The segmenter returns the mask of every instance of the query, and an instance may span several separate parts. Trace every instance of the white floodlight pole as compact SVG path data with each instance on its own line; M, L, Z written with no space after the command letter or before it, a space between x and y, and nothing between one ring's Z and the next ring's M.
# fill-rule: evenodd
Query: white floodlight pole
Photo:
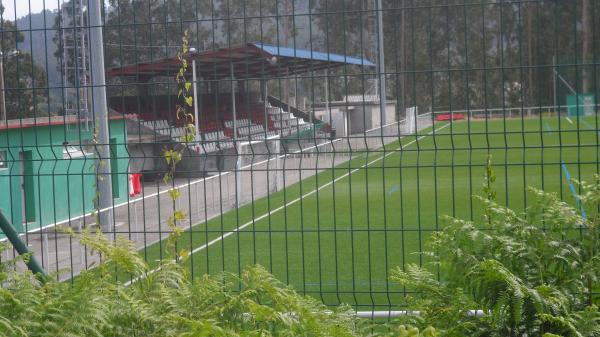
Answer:
M556 55L553 55L553 59L552 57L553 63L553 68L552 66L553 74L553 81L554 105L554 109L557 109L557 115L560 115L560 111L558 110L557 95L557 81L556 77L557 73L556 68Z
M236 207L241 207L240 203L241 185L241 175L240 171L241 165L240 147L237 140L237 113L236 108L235 85L235 81L233 61L230 62L231 84L231 98L232 102L233 122L233 138L234 144L236 151L236 167L235 171L236 189Z
M383 27L383 9L381 0L377 0L377 15L378 37L378 62L379 84L380 88L379 93L380 108L381 118L381 124L382 126L387 124L386 101L386 89L385 66L384 44ZM383 131L383 127L381 130Z
M113 231L112 188L112 180L110 163L110 159L108 113L106 94L106 87L104 63L103 35L102 28L103 25L101 17L101 0L89 0L89 13L90 45L94 50L91 56L91 62L93 105L94 113L99 134L98 135L99 145L97 153L98 187L98 198L99 220L103 231L108 232Z
M0 52L0 85L2 104L2 110L3 116L2 120L4 121L5 125L8 125L8 120L6 106L6 102L4 78L4 66L3 62L4 56L2 52Z
M4 56L0 51L0 90L2 90L2 121L3 119L5 125L8 125L8 113L6 113L6 95L4 92L4 63L3 58L4 60Z
M193 98L194 114L195 134L194 141L200 141L199 118L198 108L197 89L197 78L196 65L196 61L195 56L192 60L193 82ZM190 48L190 53L194 54L198 51L194 48Z

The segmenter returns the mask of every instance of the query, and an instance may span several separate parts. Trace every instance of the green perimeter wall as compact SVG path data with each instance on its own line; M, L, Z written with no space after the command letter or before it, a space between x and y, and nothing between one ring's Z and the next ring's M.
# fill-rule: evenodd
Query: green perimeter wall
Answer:
M64 141L74 146L91 140L93 136L93 127L86 131L77 124L67 126L61 125L41 126L0 130L0 151L6 151L7 168L0 168L0 208L20 233L59 222L94 210L96 177L94 173L95 159L92 147L87 155L69 159L63 158ZM111 156L116 156L110 163L112 167L116 167L118 171L113 173L113 188L118 187L118 191L113 192L115 203L126 202L128 194L128 182L127 171L129 160L126 145L126 127L124 119L110 120ZM20 184L24 178L27 192L24 202ZM20 160L21 152L25 155L25 163ZM26 213L27 223L22 214ZM0 239L5 236L0 231ZM26 212L22 211L25 202Z

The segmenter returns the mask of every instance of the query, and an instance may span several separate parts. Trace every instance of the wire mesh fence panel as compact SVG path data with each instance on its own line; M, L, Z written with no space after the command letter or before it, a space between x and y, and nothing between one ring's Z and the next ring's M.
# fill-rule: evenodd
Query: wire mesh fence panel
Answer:
M520 211L532 201L528 185L557 193L566 202L579 208L578 186L571 179L590 180L599 172L598 69L600 6L595 0L447 1L383 0L361 1L299 0L162 0L132 1L66 0L48 1L1 1L0 20L0 209L47 272L62 281L73 281L82 271L96 268L104 257L79 241L79 232L101 230L106 239L128 238L154 271L173 257L167 239L178 228L175 248L190 255L180 263L195 277L225 271L239 274L248 265L261 264L283 282L330 305L344 303L367 310L401 309L410 290L389 281L390 269L416 263L437 271L426 252L428 239L447 224L446 215L474 221L484 216L473 195L482 195L482 181L489 156L496 175L497 201ZM17 257L15 249L4 250L2 261ZM118 279L129 283L139 281L123 272Z

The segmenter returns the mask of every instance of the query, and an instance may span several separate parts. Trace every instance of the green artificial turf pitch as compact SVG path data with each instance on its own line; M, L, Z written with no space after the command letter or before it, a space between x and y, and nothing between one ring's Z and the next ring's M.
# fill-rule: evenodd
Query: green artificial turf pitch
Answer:
M380 150L353 154L350 161L302 181L238 209L196 226L179 239L178 248L196 251L185 264L196 275L226 271L237 273L246 265L261 264L281 280L292 285L296 290L316 297L331 305L346 303L362 308L386 308L402 302L403 289L387 280L390 268L412 262L426 263L421 253L430 234L444 226L443 215L476 220L481 218L478 203L470 196L481 193L487 155L491 154L496 177L497 201L518 210L523 209L532 198L526 191L526 185L557 192L569 203L576 204L566 173L576 179L590 180L599 168L599 136L596 119L592 117L568 120L563 117L546 118L476 120L439 123L415 136L406 136ZM156 261L164 244L147 247L145 253L149 261ZM243 226L238 232L230 232Z

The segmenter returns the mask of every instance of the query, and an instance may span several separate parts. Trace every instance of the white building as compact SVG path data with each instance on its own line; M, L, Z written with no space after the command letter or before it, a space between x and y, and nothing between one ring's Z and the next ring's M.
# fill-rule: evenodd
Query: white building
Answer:
M314 105L315 115L325 122L330 124L336 131L337 136L345 136L353 134L360 134L372 129L382 127L382 115L380 111L379 96L373 95L348 95L343 100L326 103L318 103ZM396 101L390 100L386 100L385 119L387 125L397 121L396 112Z

